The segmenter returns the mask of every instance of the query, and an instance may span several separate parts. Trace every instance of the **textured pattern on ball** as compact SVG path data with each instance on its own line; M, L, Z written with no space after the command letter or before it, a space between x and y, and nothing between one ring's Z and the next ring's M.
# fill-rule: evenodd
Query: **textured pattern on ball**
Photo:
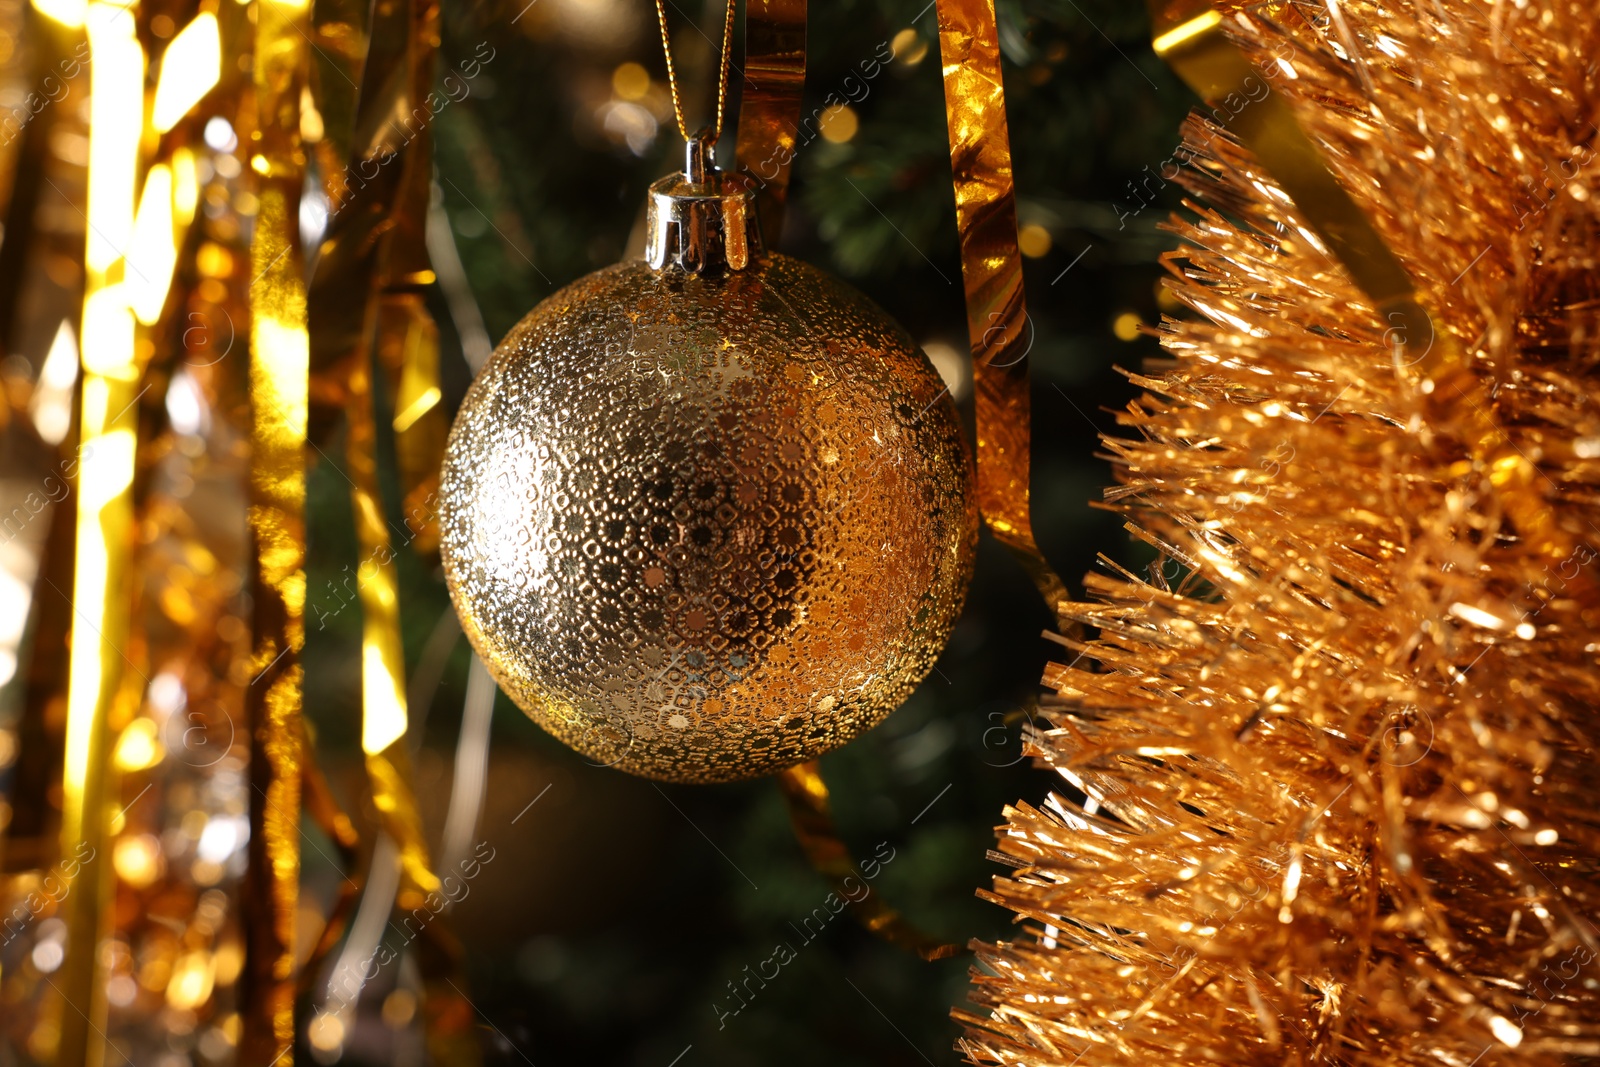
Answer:
M748 270L706 279L629 262L591 274L540 303L508 336L470 388L451 434L442 477L443 560L451 594L470 641L512 700L556 737L598 762L652 778L713 783L771 773L842 745L888 715L930 670L962 606L977 539L970 456L943 382L901 327L859 292L795 259L775 254Z

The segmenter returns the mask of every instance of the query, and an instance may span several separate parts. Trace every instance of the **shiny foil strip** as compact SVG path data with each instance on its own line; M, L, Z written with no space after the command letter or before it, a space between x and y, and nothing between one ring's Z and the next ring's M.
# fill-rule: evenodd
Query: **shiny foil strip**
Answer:
M439 39L439 6L436 0L411 0L407 4L406 95L402 105L410 131L394 165L403 168L384 245L380 272L376 355L384 371L403 497L402 510L413 550L430 557L437 551L439 535L436 511L440 468L448 426L439 379L439 333L423 295L436 278L427 249L426 233L433 178L432 131L429 122ZM466 61L474 71L479 57Z
M378 486L376 454L377 440L369 364L358 364L348 383L350 398L346 451L361 560L357 588L362 608L362 740L369 790L385 832L394 843L398 854L400 881L394 903L403 912L438 905L441 882L433 871L417 802L407 738L409 725L398 595L398 574ZM464 1067L479 1061L472 1011L461 995L460 952L440 920L425 927L417 957L426 992L424 1023L432 1061L445 1067Z
M997 28L993 0L938 0L937 7L945 96L970 343L973 356L977 436L977 479L980 510L991 532L1022 563L1055 616L1068 592L1035 543L1029 509L1031 419L1027 354L1033 338L1026 311Z
M354 870L359 863L360 835L334 795L325 774L314 758L310 758L311 740L302 729L301 743L308 755L302 769L302 799L305 815L330 838L339 862L347 872ZM347 876L342 879L323 926L297 977L296 999L306 995L322 971L327 957L343 939L360 900L364 884L358 876Z
M424 289L434 281L425 239L432 170L431 135L427 125L439 37L439 6L432 0L385 0L372 10L372 43L365 60L349 162L332 191L340 207L325 236L310 293L315 425L326 432L341 416L347 424L346 457L359 551L358 592L362 608L363 747L369 790L380 820L399 857L400 881L395 901L402 910L415 910L439 894L415 793L407 739L409 725L395 551L378 482L377 369L382 367L402 490L408 544L425 555L437 550L436 494L446 427L440 402L438 329L425 304ZM479 1056L470 1007L461 996L460 950L437 921L425 933L416 958L425 984L425 1028L432 1062L449 1065L475 1064Z
M401 318L400 345L394 344L394 315L384 316L380 275L397 273L405 286L431 281L423 241L430 157L418 148L420 129L399 130L389 119L399 113L412 125L428 114L422 100L430 85L438 39L437 4L428 1L386 0L373 10L373 48L368 52L355 127L357 143L345 175L342 206L325 236L310 294L313 387L319 406L317 421L324 430L339 416L347 422L346 458L360 559L357 581L363 616L362 656L363 748L374 805L400 852L402 876L401 905L414 908L439 885L431 869L414 793L405 741L408 724L395 557L378 482L373 335L379 352L398 347L399 358L386 369L408 389L418 391L405 410L396 410L396 422L413 430L437 404L437 344L403 343L414 335L409 318ZM437 483L438 454L431 460L432 480ZM405 456L406 435L400 433L397 450ZM390 265L397 259L408 264L396 272ZM417 386L418 379L431 380L431 389Z
M366 57L350 156L326 182L332 207L311 287L313 438L324 439L345 416L353 364L375 351L384 375L403 493L402 506L410 547L428 556L437 550L437 477L448 425L440 403L438 331L421 295L434 280L425 238L431 176L431 136L427 123L436 101L433 80L439 30L437 3L387 0L373 8L371 47ZM477 56L462 65L473 70L486 59Z
M136 546L133 494L138 444L138 388L143 368L136 355L134 314L120 283L127 251L109 235L126 235L132 230L146 62L129 17L115 18L110 4L92 3L87 20L91 69L85 297L81 323L82 375L79 398L79 451L66 730L62 782L61 856L83 858L61 914L67 925L67 954L55 987L61 1003L50 1006L60 1035L56 1063L103 1063L107 1002L99 976L98 949L107 924L109 859L92 860L107 855L116 778L109 770L110 722L117 707L129 701L125 675L131 622L130 577Z
M839 835L831 813L829 791L815 760L788 768L776 777L788 805L794 831L812 866L831 882L859 923L875 935L928 961L950 958L962 951L959 945L940 942L914 927L875 892L858 897L862 874L853 861ZM848 885L849 880L858 883L854 890Z
M806 61L806 0L768 0L747 5L745 13L745 54L736 151L738 169L751 179L757 191L757 212L767 248L775 248L781 235L789 180L799 128Z
M384 370L402 492L401 509L409 547L426 558L434 558L439 546L438 509L439 471L448 430L439 377L440 351L438 326L427 307L422 285L407 282L387 283L378 300L376 335L376 359ZM418 208L425 216L428 202L424 198ZM426 175L428 166L417 167Z
M1380 320L1389 325L1383 340L1396 348L1398 360L1414 380L1426 416L1439 424L1460 427L1461 442L1495 488L1500 505L1517 530L1555 564L1571 557L1580 539L1558 525L1543 491L1547 480L1531 457L1519 450L1495 420L1493 401L1457 337L1438 328L1413 278L1366 215L1329 170L1318 147L1304 132L1285 98L1268 87L1277 70L1264 76L1226 35L1229 17L1243 18L1240 4L1202 0L1150 0L1154 49L1207 103L1214 118L1250 150L1292 199L1305 220L1371 301ZM1586 575L1579 580L1592 599L1595 582Z
M398 574L378 486L377 437L372 408L371 375L367 365L357 365L348 383L350 397L346 457L358 544L362 557L357 576L358 596L362 609L362 747L373 801L386 830L398 845L403 879L398 903L406 911L421 906L424 897L440 886L431 869L413 788L406 739L408 720L398 594Z
M438 903L441 882L433 871L417 801L407 737L409 721L398 593L398 570L378 484L376 455L377 431L374 415L370 364L358 364L347 383L351 402L348 414L347 454L358 543L362 556L357 586L363 614L362 639L363 748L370 794L383 826L398 851L400 883L394 902L403 912ZM432 1061L448 1067L478 1063L479 1056L470 1007L461 996L460 953L441 920L424 929L417 958L426 993L424 1023Z
M308 71L307 6L292 0L257 0L253 78L257 122L250 165L259 176L258 210L251 250L250 380L252 455L249 514L254 558L253 589L254 673L244 700L250 740L251 822L248 877L243 900L247 946L242 985L241 1062L292 1063L294 1042L295 926L298 904L300 816L304 749L301 721L306 580L304 566L309 347L305 283L299 239L299 202L306 163L300 139L301 98Z

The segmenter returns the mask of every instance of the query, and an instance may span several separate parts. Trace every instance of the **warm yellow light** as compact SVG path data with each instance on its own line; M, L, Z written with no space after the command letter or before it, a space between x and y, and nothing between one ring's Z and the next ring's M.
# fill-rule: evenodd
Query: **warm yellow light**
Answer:
M120 428L95 436L92 451L85 447L80 463L79 510L93 512L97 520L99 511L114 500L132 484L134 472L135 434L132 428ZM85 394L89 393L94 382L85 383Z
M232 272L233 255L223 246L212 242L202 244L196 258L196 263L202 275L208 278L223 278Z
M1112 332L1120 340L1127 342L1133 341L1139 337L1142 323L1138 315L1131 311L1125 311L1116 316L1112 324Z
M179 227L185 227L193 220L198 203L199 191L198 163L193 153L187 148L180 147L173 153L171 169L172 173L172 202L175 221Z
M326 132L324 120L316 106L309 85L303 85L301 90L300 113L300 132L302 140L309 145L319 143L324 137Z
M60 324L49 349L30 402L30 413L40 437L49 445L59 444L70 430L73 390L78 377L79 353L76 335L71 323L64 319Z
M385 998L381 1010L381 1015L385 1024L393 1029L402 1029L410 1024L416 1013L417 1001L416 995L406 989L396 989Z
M325 1053L332 1052L341 1048L344 1040L345 1030L343 1022L336 1014L325 1012L314 1019L308 1028L308 1039L314 1048Z
M100 432L108 416L109 394L105 381L91 377L83 385L83 447L78 469L79 496L76 541L76 566L73 600L77 615L74 621L75 640L69 654L69 686L64 761L64 785L70 796L81 796L90 771L90 753L101 687L104 652L99 638L105 627L104 608L109 561L102 519L108 504L126 501L122 494L132 483L134 472L134 434L126 428Z
M847 105L834 105L823 112L818 123L818 127L822 137L832 143L845 143L853 139L859 129L859 121L856 113Z
M1020 228L1018 240L1020 252L1028 258L1041 258L1049 252L1053 244L1051 235L1045 227L1035 224L1029 224Z
M133 33L133 19L124 10L118 18L110 5L96 3L88 19L88 40L90 49L89 152L86 261L89 271L104 274L121 258L129 242L133 225L136 166L143 119L144 81L144 55Z
M89 374L126 381L133 381L138 374L134 356L134 319L126 299L125 287L118 285L109 285L89 292L84 301L81 353L82 368Z
M151 834L140 834L119 838L113 850L113 867L118 877L134 889L142 889L152 884L161 873L161 853L159 841Z
M203 951L189 952L179 959L174 968L167 987L167 1001L172 1008L180 1010L193 1010L204 1004L210 997L214 982L214 972L210 954Z
M393 429L398 433L402 433L415 424L418 419L438 403L442 394L438 387L428 386L403 410L397 413L392 420Z
M172 172L165 164L156 164L149 170L135 219L131 243L128 254L126 284L132 310L140 322L148 326L157 323L164 306L176 263L176 237L173 224Z
M157 131L167 132L219 82L221 66L221 45L217 19L211 12L201 12L174 37L163 54L153 106L152 123Z
M1509 1020L1499 1015L1492 1015L1489 1021L1491 1031L1496 1039L1502 1044L1511 1048L1518 1047L1523 1039L1523 1034L1521 1029Z
M1209 9L1199 16L1188 20L1156 37L1153 42L1153 49L1157 55L1165 58L1168 54L1193 40L1202 34L1221 24L1223 15L1213 9Z
M242 970L244 959L243 945L238 940L229 940L221 943L217 948L214 955L214 965L215 979L219 984L230 985L235 981ZM235 1014L225 1018L220 1025L229 1034L231 1043L237 1043L240 1020L239 1016Z
M87 5L85 0L33 0L33 6L39 12L64 26L71 28L79 28L84 25Z
M91 614L74 618L74 631L78 638L69 653L68 702L63 765L63 787L69 798L81 798L89 773L90 751L102 678L101 648L98 633L105 623L99 603L90 596L103 596L107 578L107 560L96 513L91 517L80 507L77 535L74 587L75 597L85 602Z
M612 77L613 90L620 99L632 101L642 99L649 92L651 81L649 74L641 64L631 61L620 64L614 71Z
M130 723L121 735L114 756L116 766L125 773L147 769L159 763L164 755L164 748L159 739L155 721L145 718L139 718Z
M929 49L928 42L913 28L908 27L897 32L890 42L891 56L909 66L915 66L926 56Z
M394 676L387 668L382 650L374 641L364 641L363 656L363 719L362 742L364 753L378 754L404 736L407 729L407 714L404 695L396 688Z
M78 512L92 512L97 521L102 509L133 483L133 429L117 429L93 436L94 448L84 447L78 467ZM83 382L83 394L90 395L101 382Z
M305 327L291 318L285 322L270 312L257 315L253 327L253 342L264 372L256 378L258 422L267 424L275 435L281 435L284 440L305 425L308 409L307 376L309 372L309 341Z

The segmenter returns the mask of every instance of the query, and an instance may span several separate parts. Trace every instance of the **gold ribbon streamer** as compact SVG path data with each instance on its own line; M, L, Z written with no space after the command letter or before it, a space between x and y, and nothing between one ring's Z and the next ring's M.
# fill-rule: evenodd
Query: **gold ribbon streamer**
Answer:
M398 848L401 880L395 903L403 911L438 910L439 878L433 873L412 780L406 737L409 723L398 599L398 570L377 476L376 367L384 368L410 544L423 554L437 550L436 491L446 432L439 382L438 332L423 296L434 277L425 246L431 179L431 111L439 13L437 0L383 0L372 10L372 45L365 62L349 165L333 192L337 208L325 237L311 291L313 381L319 426L346 418L346 454L359 549L358 591L363 613L363 748L369 788L385 832ZM459 950L436 918L418 944L418 961L425 983L425 1024L431 1059L443 1065L474 1064L479 1058L471 1007L462 999Z
M110 890L108 851L116 777L110 770L109 723L118 700L125 699L124 674L131 621L129 580L135 545L133 491L136 465L140 363L136 355L134 316L125 296L126 247L133 225L139 139L143 126L145 59L127 12L96 2L87 13L91 76L85 296L82 319L82 361L72 621L63 776L62 861L74 863L77 872L62 911L67 927L67 954L55 986L62 1003L52 1006L61 1027L56 1062L97 1066L104 1061L107 1004L98 961Z
M789 179L797 141L806 62L807 0L767 0L746 6L744 71L736 147L737 166L757 188L758 214L766 247L775 249L782 231Z
M1223 125L1260 160L1390 327L1386 334L1408 349L1427 409L1441 424L1463 427L1467 451L1486 471L1504 509L1521 536L1551 560L1567 560L1575 553L1576 539L1560 527L1538 484L1543 475L1494 421L1492 401L1455 337L1439 329L1419 298L1414 280L1364 213L1329 171L1320 151L1301 128L1286 100L1275 91L1240 107L1218 108L1216 114L1233 113ZM1225 16L1241 8L1237 2L1212 4L1204 0L1150 0L1154 49L1207 104L1245 98L1253 84L1268 84L1223 31ZM1594 586L1586 574L1583 581L1592 595Z
M246 689L245 712L250 735L251 833L245 897L246 966L241 978L241 1062L291 1064L294 1044L295 926L298 905L300 812L304 755L301 724L303 677L299 656L304 644L305 455L308 403L309 344L298 207L305 163L300 137L300 103L308 72L307 5L299 0L256 0L253 78L256 112L250 166L258 176L258 209L251 251L250 379L252 456L249 514L255 567L253 576L254 676Z
M436 913L442 906L440 879L433 873L415 794L407 743L408 715L398 601L398 576L377 484L376 441L369 363L358 363L348 384L351 399L347 446L358 539L365 557L357 581L363 613L363 752L372 798L385 830L397 846L401 878L395 902L400 911ZM460 951L440 919L431 920L418 943L418 960L425 986L425 1026L431 1061L449 1067L479 1063L472 1011L460 994Z
M1035 543L1030 517L1030 461L1031 419L1027 354L1032 342L1032 328L1026 310L997 27L993 0L937 0L943 79L971 351L973 355L977 439L977 481L979 505L990 531L1024 566L1055 616L1069 594Z
M406 56L409 86L405 104L419 126L401 151L403 171L391 219L392 227L383 238L377 317L377 357L386 374L396 452L402 488L402 511L415 551L430 556L438 550L437 489L448 428L439 377L439 336L437 326L426 306L424 289L436 280L427 249L426 233L432 186L432 130L428 118L439 38L438 0L411 0L409 41Z
M245 712L251 735L252 830L247 892L247 962L243 1000L248 1006L241 1049L268 1059L288 1054L293 1042L294 927L298 895L300 794L303 753L299 729L303 679L299 656L304 643L304 466L306 342L297 255L289 254L287 271L271 265L271 257L288 251L297 215L288 210L293 194L276 187L262 190L252 257L256 291L274 290L273 311L258 297L252 323L251 379L253 460L250 515L256 566L253 593L256 673L246 691Z
M406 534L414 551L431 558L439 547L438 492L441 463L448 430L439 375L439 331L419 286L402 283L386 286L379 299L377 322L377 359L385 371L391 405L396 458L403 493L401 505Z
M104 1058L103 1043L91 1031L104 1028L106 1005L95 956L103 935L109 887L106 857L117 777L111 773L109 723L123 689L124 654L130 629L129 578L135 537L132 494L137 426L137 378L85 374L81 407L82 445L75 552L74 619L70 654L61 841L63 861L77 860L73 888L63 908L69 947L57 985L65 1005L58 1061L96 1064ZM132 369L132 325L128 322L128 367Z
M308 757L303 765L302 800L306 816L327 834L346 870L352 870L358 862L360 839L356 829L335 798L321 768L310 756L314 749L311 739L305 735L303 718L301 744ZM321 971L323 962L342 937L360 896L363 883L356 877L347 876L342 881L321 932L297 978L296 998L302 997L308 992L310 984Z
M341 415L347 420L346 456L360 557L356 582L363 612L363 748L374 805L400 852L403 881L399 899L402 907L413 908L440 884L431 870L411 780L405 737L408 725L395 558L378 485L372 337L377 331L379 349L399 347L401 358L392 369L412 389L431 380L431 402L426 385L396 417L411 431L431 412L438 418L437 348L411 343L413 318L402 301L402 339L398 346L387 332L397 316L384 317L379 278L397 258L406 261L400 282L411 287L431 281L424 241L430 160L426 151L426 108L421 105L431 86L432 58L438 42L438 8L434 0L385 0L373 10L373 47L367 58L357 122L357 140L337 213L326 237L310 293L313 377L322 421ZM404 130L392 119L403 115ZM398 451L407 452L404 433Z
M353 369L348 386L351 401L346 449L358 544L364 556L357 573L358 596L363 610L362 665L363 750L373 801L385 828L399 848L402 877L399 905L405 910L420 906L424 897L440 888L431 868L413 791L406 742L408 722L398 600L398 576L377 484L375 424L373 418L370 371L364 360Z
M941 942L915 928L877 894L869 892L857 900L845 883L847 879L861 880L861 875L840 838L830 810L828 787L822 778L816 760L787 769L777 776L788 807L794 831L812 866L832 883L840 897L847 902L853 914L864 927L880 938L930 961L948 958L962 952L960 946Z
M439 96L432 87L439 32L436 0L385 0L372 11L372 47L367 55L350 159L328 186L333 208L312 284L313 437L320 439L346 414L353 363L368 359L376 332L376 355L385 372L410 545L425 556L437 550L436 494L447 425L440 399L438 331L422 295L435 278L425 247L431 176L431 113ZM463 73L472 78L485 60L476 56L462 63Z

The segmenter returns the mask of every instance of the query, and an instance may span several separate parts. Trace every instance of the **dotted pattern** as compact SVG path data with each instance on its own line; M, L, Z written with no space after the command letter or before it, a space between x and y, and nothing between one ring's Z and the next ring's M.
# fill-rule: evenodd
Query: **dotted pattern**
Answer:
M507 337L469 390L451 433L442 476L443 560L451 594L473 646L511 699L547 730L594 761L652 778L689 782L729 781L772 773L842 745L887 716L931 669L960 613L978 536L970 454L943 382L903 329L861 293L795 259L773 254L748 270L705 279L628 262L591 274L539 304Z

